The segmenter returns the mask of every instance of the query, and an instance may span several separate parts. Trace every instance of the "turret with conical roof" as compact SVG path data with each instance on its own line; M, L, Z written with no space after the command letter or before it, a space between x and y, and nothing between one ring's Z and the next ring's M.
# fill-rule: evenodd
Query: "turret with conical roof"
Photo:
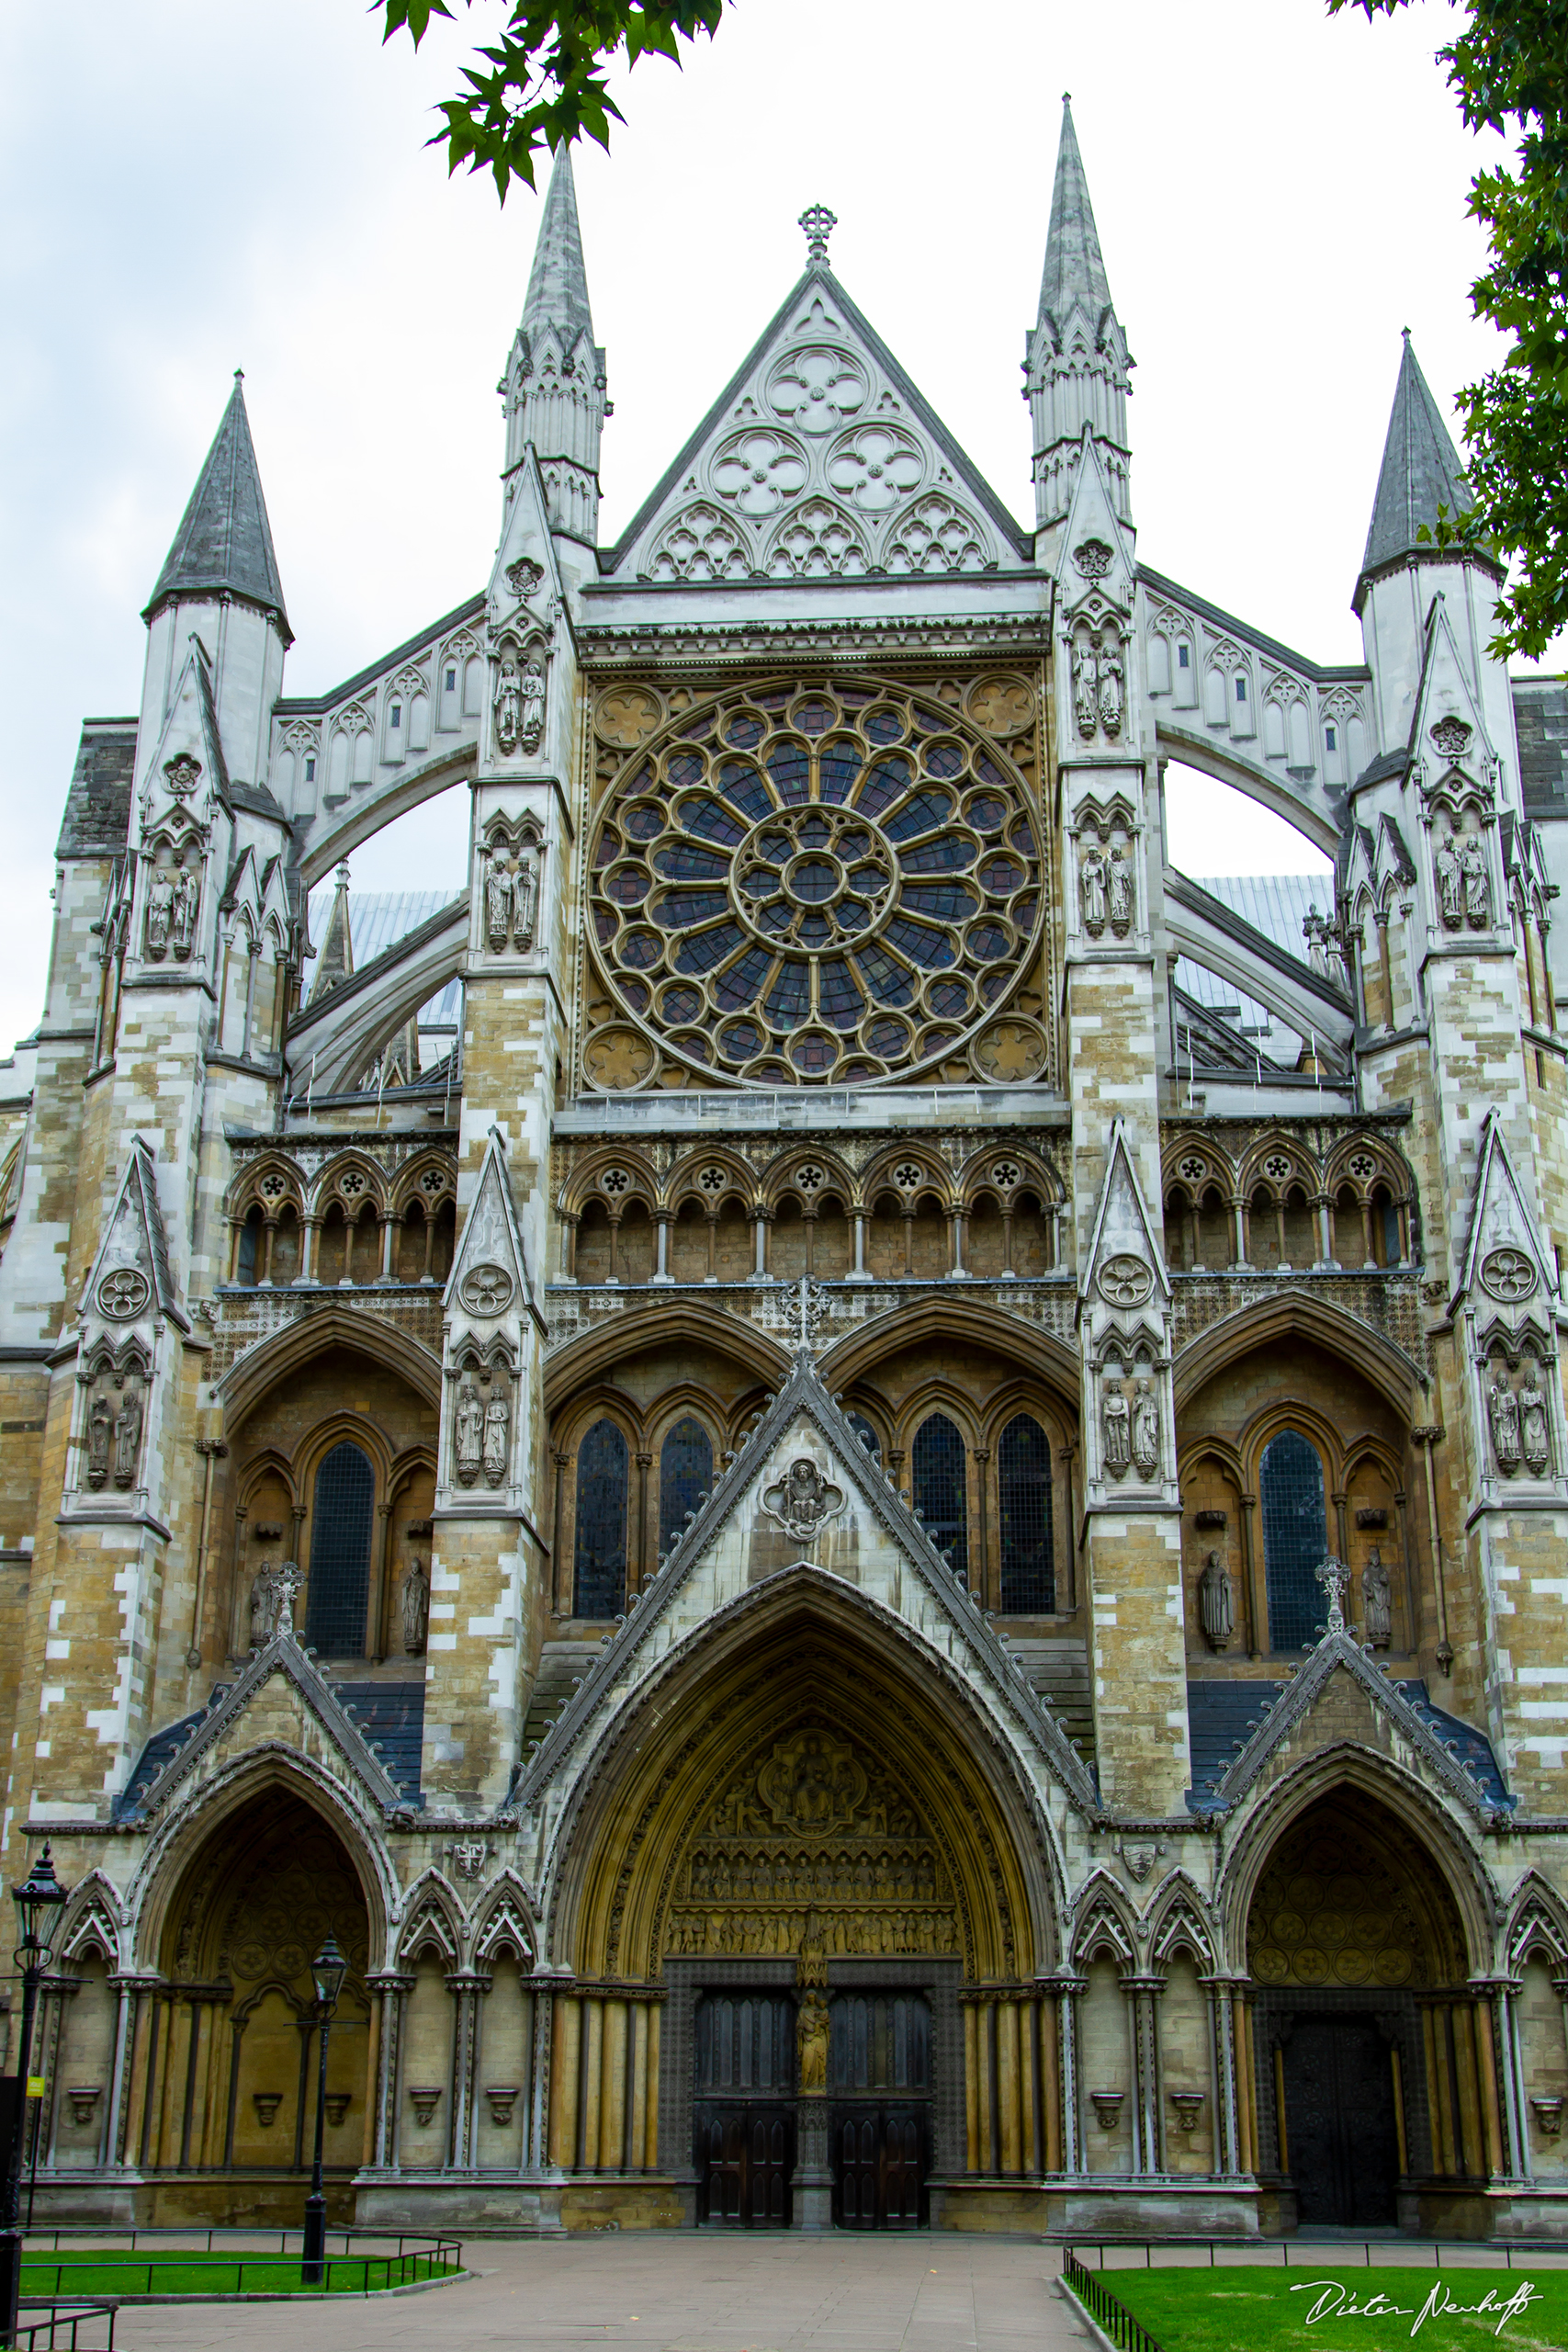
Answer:
M1024 369L1033 430L1033 465L1037 527L1043 531L1060 523L1067 512L1086 425L1091 429L1119 516L1130 520L1129 449L1126 406L1132 360L1113 306L1068 99L1066 96L1037 322L1027 342Z
M292 639L243 390L243 371L236 369L233 389L143 616L150 628L141 710L142 743L157 741L193 637L199 639L208 658L224 756L231 776L248 783L260 780L266 771L271 709L281 691L285 652Z
M1408 327L1404 331L1403 352L1358 590L1359 600L1371 576L1381 569L1433 552L1441 507L1451 521L1473 503L1461 462L1415 354Z
M600 447L604 418L609 413L604 351L595 345L569 148L557 154L546 198L524 310L501 387L507 416L506 470L520 465L526 445L535 446L546 487L552 530L593 545L597 536Z

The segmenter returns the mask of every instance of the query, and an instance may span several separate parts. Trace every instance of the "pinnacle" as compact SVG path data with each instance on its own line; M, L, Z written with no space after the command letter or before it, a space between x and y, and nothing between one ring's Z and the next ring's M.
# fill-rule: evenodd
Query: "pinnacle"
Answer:
M1097 319L1112 303L1067 94L1063 93L1063 117L1040 301L1040 313L1061 322L1077 299L1084 302Z
M570 149L564 143L557 154L544 204L522 321L524 334L532 336L547 324L556 327L569 345L584 334L592 343L592 326Z
M1460 458L1417 360L1407 327L1403 333L1400 367L1362 566L1362 574L1416 551L1421 526L1436 532L1440 503L1452 516L1473 503Z
M281 583L243 392L243 370L236 369L232 392L145 612L147 619L167 600L228 594L241 596L276 615L287 640L289 635Z

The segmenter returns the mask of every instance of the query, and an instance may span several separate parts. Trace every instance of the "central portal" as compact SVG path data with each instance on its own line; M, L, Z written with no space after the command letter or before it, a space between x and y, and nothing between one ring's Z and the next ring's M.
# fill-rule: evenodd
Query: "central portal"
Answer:
M1395 2222L1399 2157L1390 2043L1375 2021L1370 2018L1298 2015L1281 2052L1291 2176L1295 2183L1298 2223L1365 2228L1392 2226Z

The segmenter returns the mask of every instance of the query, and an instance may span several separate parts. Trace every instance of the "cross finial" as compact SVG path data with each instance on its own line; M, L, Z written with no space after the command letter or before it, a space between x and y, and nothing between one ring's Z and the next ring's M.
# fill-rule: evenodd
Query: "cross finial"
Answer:
M808 244L808 265L826 265L828 258L828 238L837 223L837 218L827 207L820 204L812 204L799 218L799 225L807 234Z
M1314 1577L1325 1590L1327 1602L1326 1635L1341 1634L1347 1631L1344 1605L1345 1595L1350 1582L1350 1570L1337 1556L1329 1555L1314 1570Z

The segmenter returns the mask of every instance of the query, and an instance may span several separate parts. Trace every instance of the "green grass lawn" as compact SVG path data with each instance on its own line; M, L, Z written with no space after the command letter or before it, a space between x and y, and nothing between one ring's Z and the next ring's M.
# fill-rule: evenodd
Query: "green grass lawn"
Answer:
M241 2293L360 2293L451 2275L448 2267L427 2256L410 2257L405 2264L378 2256L328 2256L325 2290L301 2288L299 2256L267 2254L211 2256L177 2249L134 2253L97 2250L24 2255L21 2296L100 2298L158 2294L197 2298Z
M1103 2283L1167 2352L1388 2352L1415 2343L1418 2352L1476 2352L1495 2342L1507 2352L1562 2352L1568 2344L1568 2269L1532 2267L1529 2256L1515 2254L1512 2273L1498 2268L1362 2267L1360 2259L1337 2259L1334 2249L1292 2248L1291 2267L1108 2269ZM1534 2290L1528 2307L1503 2320L1499 2310L1528 2280ZM1490 2290L1492 2310L1465 2316L1447 2305L1477 2305ZM1341 2304L1325 2293L1332 2281L1346 2291ZM1442 2290L1429 2316L1419 2318L1435 2290ZM1381 2315L1367 2312L1367 2306L1382 2296Z

